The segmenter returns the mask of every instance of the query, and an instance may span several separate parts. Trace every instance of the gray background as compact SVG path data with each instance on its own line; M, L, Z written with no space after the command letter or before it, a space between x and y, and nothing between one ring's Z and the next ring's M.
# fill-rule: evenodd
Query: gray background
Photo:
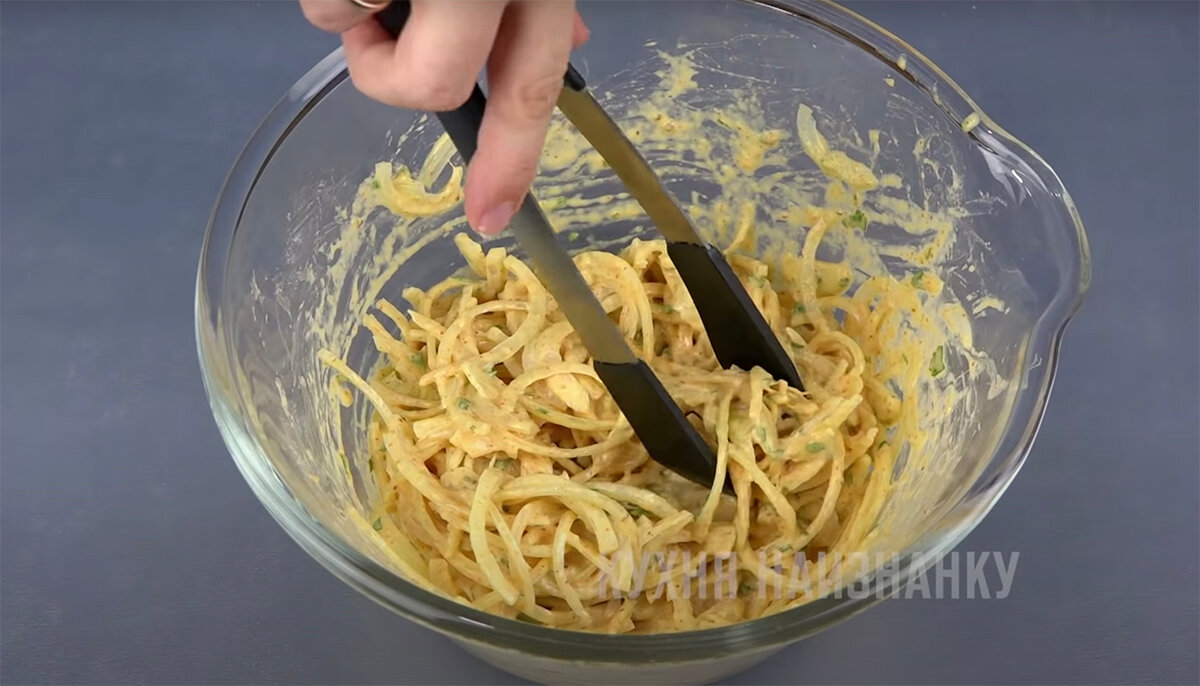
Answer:
M360 598L308 558L267 515L238 475L216 432L199 379L192 334L193 280L205 221L223 175L260 118L291 83L336 44L308 27L292 2L5 3L0 4L0 118L2 354L2 541L0 678L5 682L89 682L516 683L450 643ZM898 33L948 71L997 121L1046 156L1071 189L1089 231L1095 262L1093 291L1066 336L1062 365L1046 420L1027 465L1005 497L961 548L1021 552L1012 596L1002 601L889 602L773 658L729 683L1197 683L1200 438L1198 434L1199 72L1197 3L854 3L854 8Z

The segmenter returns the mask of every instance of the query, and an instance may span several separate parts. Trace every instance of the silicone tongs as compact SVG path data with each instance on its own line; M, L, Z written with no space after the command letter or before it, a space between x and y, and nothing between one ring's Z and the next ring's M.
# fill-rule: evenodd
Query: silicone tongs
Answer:
M569 64L557 106L604 158L665 237L669 255L693 299L720 364L747 369L757 366L799 390L803 388L795 366L719 251L703 240L641 155L586 89L585 80ZM592 356L594 368L653 460L703 486L712 486L716 471L716 456L663 387L648 365L634 355L560 243L532 193L526 196L508 226ZM436 113L439 121L466 162L474 153L487 98L477 83L469 99L456 110ZM409 16L410 6L406 0L394 2L374 16L391 35L399 36Z

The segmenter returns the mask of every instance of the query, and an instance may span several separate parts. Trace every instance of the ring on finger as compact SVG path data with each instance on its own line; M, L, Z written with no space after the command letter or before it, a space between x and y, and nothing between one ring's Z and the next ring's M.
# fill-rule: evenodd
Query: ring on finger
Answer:
M348 0L354 5L362 9L372 12L378 11L390 4L391 0Z

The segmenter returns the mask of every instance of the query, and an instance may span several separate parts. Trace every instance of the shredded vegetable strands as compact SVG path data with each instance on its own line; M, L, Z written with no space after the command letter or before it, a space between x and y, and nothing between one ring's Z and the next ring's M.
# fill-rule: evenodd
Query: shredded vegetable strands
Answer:
M915 298L906 284L875 276L851 292L844 266L818 261L815 253L828 227L820 221L809 232L800 255L783 260L782 272L744 254L730 254L731 264L799 367L807 388L804 393L773 380L763 370L724 370L718 365L695 308L661 241L636 241L620 255L585 251L574 262L636 353L648 361L673 397L714 447L718 461L717 479L707 488L687 482L651 461L599 380L577 335L529 267L499 247L486 251L464 234L454 237L468 269L426 291L406 288L407 315L385 300L363 321L383 359L370 382L324 350L320 359L361 394L374 410L367 439L385 541L424 558L428 587L486 611L552 626L610 633L682 631L743 621L814 599L814 590L796 580L796 571L817 573L810 559L823 552L855 552L874 528L887 493L899 442L918 429L911 404L920 367L888 357L888 346L904 334L899 319ZM731 251L752 247L753 206L737 222ZM714 572L715 555L738 567L732 597ZM788 593L779 599L755 594L761 585ZM737 496L724 495L722 485L728 474Z

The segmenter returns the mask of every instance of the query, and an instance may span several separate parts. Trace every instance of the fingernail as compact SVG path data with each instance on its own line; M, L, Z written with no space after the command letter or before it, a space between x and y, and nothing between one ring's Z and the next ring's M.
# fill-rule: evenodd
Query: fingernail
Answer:
M483 213L481 217L478 229L481 234L491 236L498 234L507 227L514 213L515 209L513 203L506 201L490 208Z

